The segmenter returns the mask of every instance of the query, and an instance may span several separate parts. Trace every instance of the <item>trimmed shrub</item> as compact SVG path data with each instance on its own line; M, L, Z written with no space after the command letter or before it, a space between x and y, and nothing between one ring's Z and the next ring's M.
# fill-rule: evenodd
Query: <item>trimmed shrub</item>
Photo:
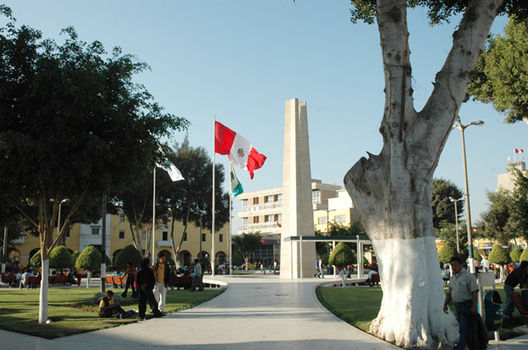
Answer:
M352 250L347 247L343 242L339 242L336 247L331 253L329 259L329 264L334 265L339 268L342 268L355 263L356 261L356 257Z
M30 265L34 267L41 267L41 250L39 249L30 259Z
M330 254L329 253L325 253L321 256L321 260L324 265L328 265L329 263L329 258Z
M78 251L76 251L72 253L71 256L72 261L71 266L74 267L75 267L76 263L76 261L78 257L80 254L80 252Z
M490 263L501 265L505 265L509 263L511 260L509 255L505 249L500 245L499 244L495 244L489 255L488 259Z
M510 257L513 262L520 262L522 251L519 249L521 248L515 247L510 253Z
M451 259L456 253L456 249L451 243L447 242L446 242L443 247L439 250L438 255L439 262L445 263L449 263Z
M64 246L57 246L51 251L50 256L50 265L49 263L50 268L54 268L58 269L63 268L68 268L72 267L72 256L68 249Z
M482 259L482 257L478 251L479 250L475 247L473 247L473 251L474 259L480 262Z
M114 268L120 270L125 270L128 262L131 262L135 267L139 266L143 258L138 250L132 245L128 245L121 250L117 256L114 263Z
M96 247L92 246L88 246L79 256L76 261L75 267L78 269L83 269L92 272L96 271L100 268L101 262L102 257L100 251Z

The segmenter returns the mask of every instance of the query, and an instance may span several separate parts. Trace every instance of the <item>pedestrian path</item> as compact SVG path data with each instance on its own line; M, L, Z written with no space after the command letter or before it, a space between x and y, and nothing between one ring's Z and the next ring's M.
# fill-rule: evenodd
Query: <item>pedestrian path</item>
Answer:
M160 319L152 319L118 327L51 340L43 339L0 330L0 349L51 350L91 349L95 350L178 349L249 349L253 350L268 349L399 349L393 345L378 339L351 326L336 317L318 303L315 293L315 287L322 280L313 279L291 282L268 276L256 277L217 277L229 284L228 290L218 297L195 308L173 314ZM498 350L526 349L528 345L528 338L489 346Z

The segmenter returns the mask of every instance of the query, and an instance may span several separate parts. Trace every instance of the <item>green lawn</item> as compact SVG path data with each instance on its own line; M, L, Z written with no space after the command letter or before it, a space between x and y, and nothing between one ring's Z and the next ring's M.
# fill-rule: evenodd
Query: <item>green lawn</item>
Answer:
M319 300L326 308L340 318L352 325L364 331L368 331L371 321L377 316L381 302L382 294L381 288L355 287L344 288L324 287L319 287L316 292ZM503 340L523 335L514 331L513 328L527 323L527 320L521 316L516 309L511 320L505 320L503 326L500 330L500 337ZM497 289L504 303L505 297L502 284L498 284ZM490 332L490 339L493 339L493 332Z
M38 311L39 289L29 290L10 289L0 291L0 329L2 329L51 339L63 336L117 326L138 321L138 317L129 319L103 319L98 317L97 306L89 303L100 289L94 288L50 288L48 297L49 307L49 319L54 322L44 325L38 324ZM216 289L197 292L171 290L167 291L167 299L165 312L174 312L192 307L211 299L222 293L224 289ZM137 310L137 300L129 297L121 305L125 310L132 309ZM117 296L122 292L118 289L113 289ZM147 316L151 310L147 305Z

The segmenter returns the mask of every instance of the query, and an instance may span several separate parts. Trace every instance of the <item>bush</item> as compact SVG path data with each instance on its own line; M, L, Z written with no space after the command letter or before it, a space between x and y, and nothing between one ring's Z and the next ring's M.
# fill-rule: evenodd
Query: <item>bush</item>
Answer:
M329 263L329 258L330 254L329 253L325 253L321 256L321 260L324 265L328 265Z
M63 268L72 268L72 256L68 249L64 246L56 246L51 252L49 257L50 259L50 265L49 263L50 268L54 268L58 269Z
M482 259L482 257L479 252L477 248L475 247L473 247L473 251L474 259L480 262Z
M489 255L488 259L490 263L501 265L505 265L509 263L511 260L509 254L507 254L506 250L500 245L499 244L495 244Z
M336 247L331 253L329 259L329 264L334 265L339 268L342 268L355 263L356 261L356 257L352 250L347 247L343 242L339 242Z
M241 266L245 263L244 258L238 255L233 257L233 261L232 265L235 266Z
M515 247L510 253L510 257L513 262L520 262L522 251L519 249L521 248Z
M439 262L445 263L449 263L451 259L456 253L456 249L451 243L447 242L446 242L443 247L439 250L438 255Z
M41 267L41 250L39 249L30 259L30 265L33 267Z
M520 257L520 262L524 261L528 261L528 247L526 250L525 248Z
M114 264L114 268L120 270L125 270L128 262L131 262L135 267L139 266L143 258L138 250L132 245L128 245L121 250L115 259Z
M100 268L102 256L100 251L96 247L92 246L88 246L79 256L76 261L76 265L75 265L77 269L83 269L92 272L96 271Z

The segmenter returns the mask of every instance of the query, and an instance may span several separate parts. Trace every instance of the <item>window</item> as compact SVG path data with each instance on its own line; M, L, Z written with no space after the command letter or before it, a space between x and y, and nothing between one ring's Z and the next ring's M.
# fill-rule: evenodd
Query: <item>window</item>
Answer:
M70 230L68 227L66 230L65 236L66 234L66 237L70 237Z
M202 242L205 242L206 240L206 234L203 233L202 236Z
M146 231L144 231L141 236L142 241L143 240L147 240L146 239L147 236Z
M327 217L318 217L318 225L326 225L327 223Z
M223 242L223 234L219 234L219 242Z
M99 233L100 228L97 226L93 226L91 227L92 235L98 235Z
M260 217L256 216L252 218L253 220L253 224L255 224L259 223L259 218Z
M273 222L274 220L274 215L265 215L264 220L266 222Z
M242 211L247 211L248 209L248 201L247 199L243 199L242 202Z
M183 241L187 241L187 232L184 232L183 237Z
M344 215L336 215L338 216L334 216L334 222L337 224L342 224L346 223L346 216Z
M120 214L119 217L119 222L122 223L124 222L124 214Z
M125 233L122 229L120 232L119 230L119 239L124 239L125 237Z
M275 201L274 200L274 195L269 195L264 197L264 202L266 203Z
M163 241L167 241L168 239L168 231L162 231L162 239Z
M243 227L247 227L248 225L248 219L249 218L246 217L242 218L242 225Z
M279 194L275 195L275 201L281 201L282 199L282 194Z
M321 195L320 190L316 190L312 191L312 203L315 204L320 204L321 202Z
M254 197L253 200L253 205L258 205L259 203L259 198L258 197Z

